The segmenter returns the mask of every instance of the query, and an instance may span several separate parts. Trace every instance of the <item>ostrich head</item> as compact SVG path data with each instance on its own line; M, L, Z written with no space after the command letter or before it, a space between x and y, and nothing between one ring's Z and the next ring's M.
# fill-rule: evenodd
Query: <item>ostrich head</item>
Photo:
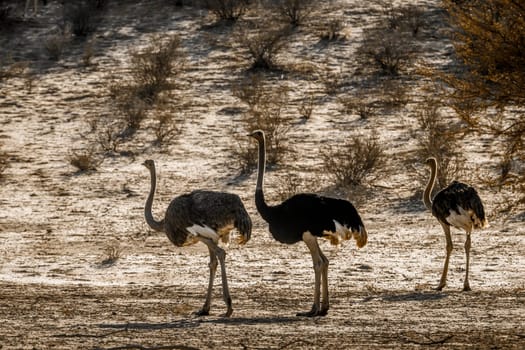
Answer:
M426 159L425 164L428 166L434 166L437 162L435 158L434 157L430 157Z
M264 135L263 131L259 130L256 130L251 133L247 135L256 139L256 140L260 142L264 140Z
M155 164L153 160L149 159L147 160L146 160L141 164L143 165L147 168L151 170L152 169L155 167Z

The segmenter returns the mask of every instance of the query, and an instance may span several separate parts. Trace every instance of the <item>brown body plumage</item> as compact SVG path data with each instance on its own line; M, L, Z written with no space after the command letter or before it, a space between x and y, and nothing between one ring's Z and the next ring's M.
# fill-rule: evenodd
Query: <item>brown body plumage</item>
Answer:
M233 310L227 282L225 263L225 251L217 245L220 240L227 241L231 230L236 227L240 234L239 243L244 244L250 239L252 226L251 220L239 196L230 193L198 190L190 193L181 195L173 199L168 207L164 218L159 221L155 220L152 213L152 206L156 185L156 176L154 160L145 160L144 165L150 170L151 178L151 185L150 192L145 205L145 219L149 226L156 231L165 232L171 242L178 247L201 242L207 245L210 255L210 276L206 300L202 309L197 312L198 315L209 315L213 283L216 270L219 260L221 267L221 274L224 300L227 306L227 311L224 316L229 317Z

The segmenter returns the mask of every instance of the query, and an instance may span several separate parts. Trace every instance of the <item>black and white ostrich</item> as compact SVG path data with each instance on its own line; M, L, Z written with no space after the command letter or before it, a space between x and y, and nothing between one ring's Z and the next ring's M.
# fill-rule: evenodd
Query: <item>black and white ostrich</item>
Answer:
M156 231L165 232L171 242L179 247L200 242L205 243L209 250L210 258L209 268L210 272L208 289L204 306L195 314L202 316L209 314L212 294L213 282L219 260L221 267L223 297L227 307L227 312L222 316L229 317L232 313L232 303L228 286L225 265L225 251L218 245L219 239L226 243L229 239L229 233L235 227L239 232L239 243L244 244L250 239L252 226L251 220L239 196L230 193L198 190L174 198L167 208L164 219L160 221L155 220L152 214L152 204L156 187L156 177L155 164L153 160L147 160L142 164L149 169L151 176L151 185L150 192L145 205L145 218L148 225Z
M426 206L438 220L442 226L446 237L446 256L443 270L440 282L436 289L441 290L446 284L448 269L449 259L453 246L451 237L450 226L465 230L467 238L464 245L466 256L466 272L463 291L470 291L469 278L469 260L471 244L471 233L474 228L485 228L488 224L485 215L483 204L476 190L470 186L460 182L454 181L447 187L437 193L432 201L431 194L435 181L437 173L437 162L435 158L428 158L425 163L431 168L431 173L430 178L423 195L423 200Z
M308 247L312 256L315 276L314 302L310 311L296 314L300 316L325 316L329 309L328 284L328 276L327 276L329 261L319 248L317 237L328 238L332 243L337 244L342 240L349 240L352 236L356 239L358 247L363 247L367 241L367 231L355 207L349 201L305 193L294 195L278 205L270 206L265 202L263 190L263 183L265 168L265 136L263 131L258 130L248 135L258 140L258 173L255 197L255 201L258 212L269 225L269 230L274 238L281 243L293 244L303 240ZM322 301L320 301L322 285Z

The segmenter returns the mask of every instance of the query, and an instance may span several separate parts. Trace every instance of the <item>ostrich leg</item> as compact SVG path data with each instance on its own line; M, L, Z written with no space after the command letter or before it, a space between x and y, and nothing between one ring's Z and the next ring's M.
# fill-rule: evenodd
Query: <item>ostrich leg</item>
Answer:
M328 272L329 262L325 255L323 254L321 250L319 250L322 261L322 268L321 272L322 282L322 300L321 307L319 315L323 316L327 315L329 309L329 305L328 282Z
M232 306L232 300L230 295L229 290L227 279L225 263L225 252L221 247L216 246L216 253L220 263L221 267L222 288L223 290L223 298L227 307L227 310L225 314L221 315L223 317L230 317L233 311Z
M446 284L448 269L450 255L453 248L453 244L452 242L450 228L448 225L442 224L443 229L446 237L446 256L443 270L439 285L436 289L440 291Z
M463 291L470 291L471 289L469 283L469 261L471 242L471 234L468 230L467 232L467 236L465 244L466 260L466 274L465 278Z
M210 252L210 256L214 255L215 259L213 265L213 272L212 269L212 262L210 262L210 283L208 289L208 293L205 305L205 308L207 305L209 310L214 277L217 265L217 259L221 266L221 275L222 281L223 297L227 307L227 310L225 314L221 315L223 317L230 317L233 311L232 306L232 300L229 291L226 272L225 261L225 251L216 244L216 243L209 239L201 238L201 241L205 243L208 247Z
M215 251L207 242L207 240L203 240L204 244L205 242L208 247L210 256L209 270L210 268L209 283L205 303L201 309L194 313L198 316L205 316L209 315L209 312L211 303L213 284L215 276L218 263L217 258Z
M314 272L315 272L314 300L314 302L311 310L307 312L298 313L297 316L304 316L311 317L320 315L320 289L322 273L325 266L319 246L316 237L311 234L311 233L307 232L303 234L303 240L308 247L312 256ZM322 300L328 302L327 295L326 294L326 300ZM323 284L323 290L326 288Z

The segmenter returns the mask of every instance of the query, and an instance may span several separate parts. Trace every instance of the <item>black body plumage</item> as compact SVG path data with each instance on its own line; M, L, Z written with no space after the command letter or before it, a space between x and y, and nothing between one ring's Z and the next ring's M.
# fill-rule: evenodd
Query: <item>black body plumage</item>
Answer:
M251 233L252 223L239 196L235 194L211 191L197 190L190 193L179 196L172 200L166 211L165 220L164 224L166 233L171 242L177 246L182 246L187 242L189 233L187 228L194 225L206 226L218 233L224 227L232 226L238 229L245 242L249 240Z
M434 198L432 202L432 214L442 222L450 226L450 223L446 220L451 214L452 209L458 216L460 213L458 207L462 208L466 211L472 210L479 220L474 221L474 227L479 228L478 225L485 222L485 214L482 202L476 190L472 187L466 184L455 181L439 192Z
M306 193L294 195L280 204L273 206L266 205L262 191L258 190L255 197L257 209L263 218L269 225L269 230L274 238L281 243L292 244L302 240L304 232L309 232L313 235L319 237L323 237L324 231L336 232L336 228L334 220L353 231L361 232L364 227L363 223L355 207L349 201Z

